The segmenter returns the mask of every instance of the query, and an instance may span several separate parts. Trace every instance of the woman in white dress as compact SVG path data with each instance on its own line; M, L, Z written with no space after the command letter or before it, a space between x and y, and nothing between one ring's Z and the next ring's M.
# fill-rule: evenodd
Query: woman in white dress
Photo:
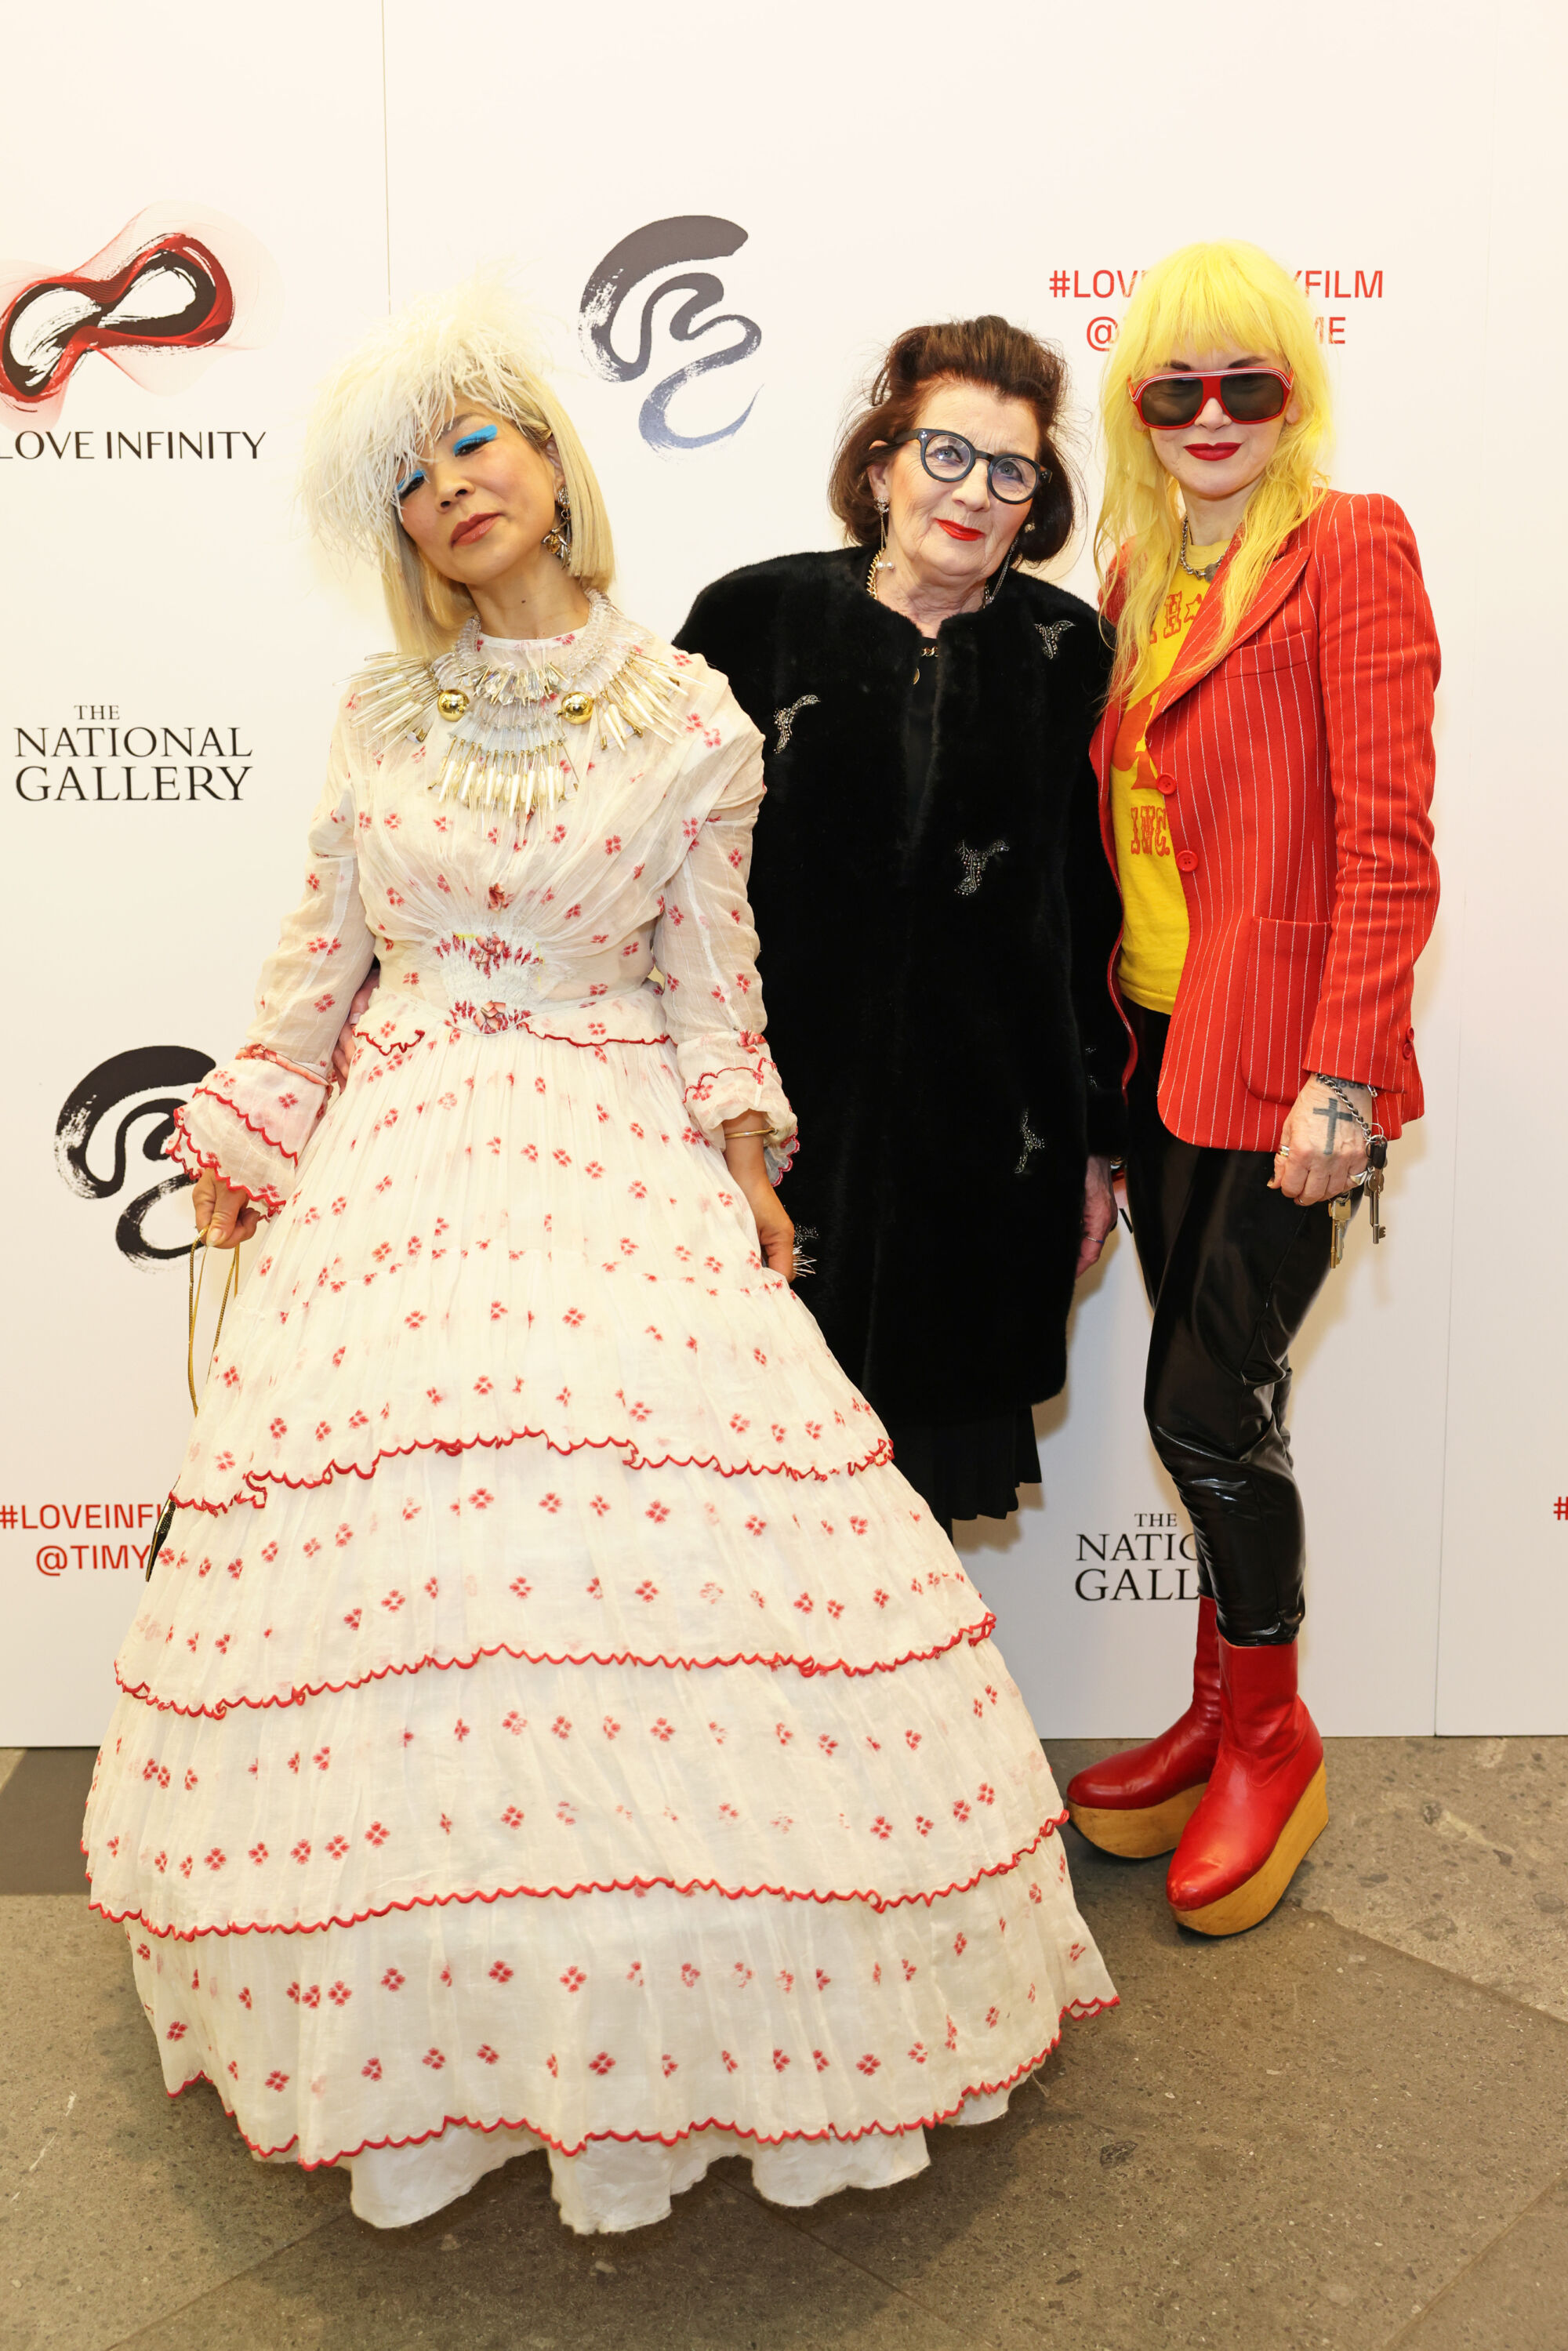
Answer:
M271 1222L215 1361L146 1600L126 1640L86 1830L94 1907L125 1924L170 2091L209 2078L258 2156L351 2168L354 2210L382 2226L423 2218L515 2153L547 2147L562 2214L577 2231L639 2226L722 2154L747 2154L759 2191L787 2204L903 2178L925 2163L925 2126L991 2117L1077 2016L1115 1999L1066 1875L1058 1793L983 1604L789 1286L793 1237L768 1183L794 1148L792 1116L767 1050L747 883L760 740L717 674L631 624L605 599L611 540L594 476L498 293L475 288L416 306L355 355L323 397L307 483L319 522L379 555L404 655L377 662L344 696L299 904L263 975L248 1044L197 1091L172 1142L214 1244ZM329 1098L333 1041L374 957L382 976L340 1095Z

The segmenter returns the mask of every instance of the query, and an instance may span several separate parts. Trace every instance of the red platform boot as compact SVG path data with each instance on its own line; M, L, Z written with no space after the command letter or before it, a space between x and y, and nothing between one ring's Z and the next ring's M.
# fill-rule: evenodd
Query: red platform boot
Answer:
M1328 1823L1322 1737L1298 1695L1295 1644L1238 1647L1219 1640L1222 1710L1221 1741L1207 1791L1182 1834L1167 1876L1167 1896L1181 1924L1213 1937L1240 1932L1261 1920L1276 1907L1307 1851Z
M1221 1740L1221 1708L1219 1646L1214 1600L1200 1598L1192 1702L1172 1728L1152 1740L1083 1769L1065 1790L1069 1814L1080 1833L1094 1845L1123 1857L1142 1858L1171 1852L1202 1797Z

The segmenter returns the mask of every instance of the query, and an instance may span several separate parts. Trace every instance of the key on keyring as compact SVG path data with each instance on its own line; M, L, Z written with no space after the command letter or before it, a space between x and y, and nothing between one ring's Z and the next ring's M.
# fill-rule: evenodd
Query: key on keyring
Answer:
M1331 1218L1331 1270L1337 1270L1343 1261L1345 1231L1354 1210L1354 1195L1347 1193L1335 1196L1327 1203Z
M1375 1245L1385 1237L1385 1228L1381 1220L1380 1201L1384 1186L1388 1146L1386 1138L1379 1133L1373 1137L1368 1149L1368 1172L1364 1187L1368 1199L1372 1236Z

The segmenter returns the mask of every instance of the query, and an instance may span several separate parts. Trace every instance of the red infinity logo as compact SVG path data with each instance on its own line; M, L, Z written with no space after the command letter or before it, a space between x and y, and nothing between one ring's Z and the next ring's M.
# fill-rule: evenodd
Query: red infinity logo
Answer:
M0 373L12 401L30 407L58 398L79 360L91 350L195 349L219 342L235 320L235 296L228 276L211 248L194 236L175 232L153 238L110 277L66 275L36 282L14 297L0 321Z
M190 201L164 202L138 212L100 250L68 270L0 262L0 407L25 413L34 424L47 423L59 411L74 372L89 354L99 353L144 390L163 395L183 393L223 346L228 350L262 345L277 330L282 306L279 275L269 255L241 223Z

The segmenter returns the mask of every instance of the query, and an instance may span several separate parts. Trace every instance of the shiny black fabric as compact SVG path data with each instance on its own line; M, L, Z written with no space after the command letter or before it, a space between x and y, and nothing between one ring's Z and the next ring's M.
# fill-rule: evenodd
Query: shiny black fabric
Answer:
M1215 1599L1221 1636L1236 1646L1290 1643L1303 1617L1304 1524L1285 1425L1291 1382L1289 1348L1329 1270L1331 1219L1322 1204L1303 1210L1268 1187L1273 1162L1266 1153L1197 1147L1174 1136L1159 1118L1156 1095L1168 1019L1129 1005L1139 1056L1128 1090L1127 1198L1143 1277L1155 1311L1144 1403L1151 1436L1193 1521L1201 1588Z

